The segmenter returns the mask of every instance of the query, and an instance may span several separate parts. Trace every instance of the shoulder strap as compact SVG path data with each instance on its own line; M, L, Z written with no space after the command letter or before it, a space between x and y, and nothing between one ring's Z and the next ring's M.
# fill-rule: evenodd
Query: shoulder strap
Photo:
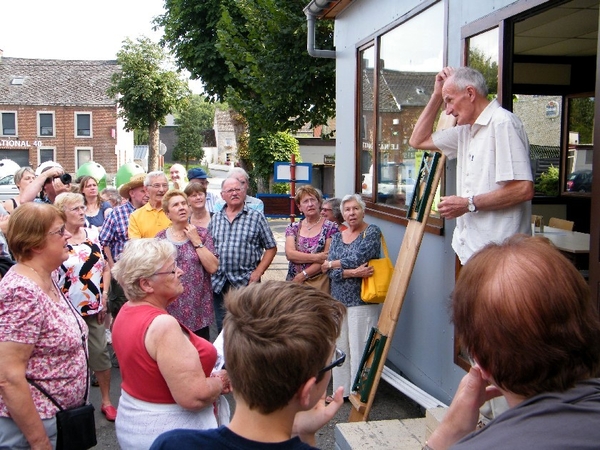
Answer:
M35 387L53 403L60 411L64 411L64 409L46 390L33 380L26 378L27 382Z

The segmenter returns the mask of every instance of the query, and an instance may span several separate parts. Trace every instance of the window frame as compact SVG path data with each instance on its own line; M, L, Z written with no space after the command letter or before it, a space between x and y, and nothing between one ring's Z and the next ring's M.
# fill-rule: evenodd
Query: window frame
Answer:
M74 148L74 153L75 169L77 170L84 164L89 161L93 161L93 147L89 146L78 146ZM82 163L80 161L80 157L79 152L81 151L89 151L90 156L89 160Z
M42 164L44 162L48 160L41 161L41 155L43 151L52 151L53 157L49 160L54 161L56 161L56 147L52 146L42 146L37 148L37 159L38 165Z
M7 137L17 137L18 135L18 111L3 110L1 111L0 112L0 136ZM4 114L13 114L14 116L14 134L8 134L4 133Z
M38 111L36 117L37 115L37 127L36 132L38 137L43 138L51 138L56 137L56 133L55 112L53 111ZM47 115L51 116L52 120L52 134L42 134L42 126L41 121L42 115Z
M74 138L89 139L93 138L93 119L91 111L74 111ZM78 124L79 118L85 116L89 116L89 134L87 135L83 134L79 134L79 126Z
M375 157L375 149L379 146L378 133L381 126L378 116L379 110L379 69L381 38L387 33L416 17L434 5L441 4L443 9L444 19L444 27L447 27L448 2L443 0L427 0L398 19L357 44L355 51L356 68L355 109L355 162L355 192L361 193L363 181L361 158L363 136L373 127L373 154L372 158L373 170L372 186L378 186L377 176L375 168L378 163L379 155ZM406 226L409 222L407 216L408 206L399 207L376 202L377 189L372 188L370 195L360 194L366 206L366 214L394 223ZM361 54L370 47L374 47L375 60L373 90L373 115L372 126L368 122L368 115L362 109L362 65ZM426 232L438 235L443 235L444 219L438 215L430 214L425 228ZM443 59L442 69L447 63L447 34L444 29L442 49ZM445 189L445 175L441 175L440 186L442 195ZM420 164L416 164L414 178L416 179ZM409 197L407 204L411 201Z

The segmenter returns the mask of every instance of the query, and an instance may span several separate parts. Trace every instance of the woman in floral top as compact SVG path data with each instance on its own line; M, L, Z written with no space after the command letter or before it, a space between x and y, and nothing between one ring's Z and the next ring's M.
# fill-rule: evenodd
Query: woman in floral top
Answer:
M323 199L319 191L309 185L305 185L296 190L295 201L305 218L298 222L290 224L286 230L285 252L289 263L288 273L286 279L294 282L301 283L316 275L321 274L321 264L326 260L332 236L339 231L336 224L320 216L320 210Z
M53 448L56 444L56 423L55 418L58 408L36 388L28 384L26 379L34 380L52 395L63 408L67 409L83 405L86 391L87 371L85 347L88 327L60 292L52 278L52 273L68 256L67 241L70 237L64 226L64 216L55 206L32 202L23 204L12 213L8 224L7 239L13 254L18 263L10 269L0 283L0 377L3 381L0 386L0 448Z
M370 329L377 325L380 309L380 304L369 304L362 301L361 296L362 279L373 275L373 268L367 265L369 260L381 257L381 230L375 225L369 225L364 221L365 205L359 194L346 195L341 202L341 209L348 228L333 237L327 261L323 262L322 269L328 273L331 280L331 296L345 305L348 309L343 324L341 333L336 345L347 354L345 366L333 368L333 386L344 386L344 397L350 396L352 379L357 373Z
M211 235L206 228L198 227L189 223L190 210L187 197L182 191L172 190L166 193L162 200L162 206L165 213L172 223L170 227L156 234L156 239L169 240L177 249L176 265L183 271L181 279L184 289L177 300L167 306L167 311L181 323L190 329L197 335L209 341L209 327L214 318L213 301L213 293L211 281L211 276L218 268L218 260Z
M59 285L72 304L79 312L88 326L89 332L89 364L97 379L102 399L101 411L109 421L115 421L117 412L110 400L110 393L111 363L107 345L104 323L107 309L108 289L110 285L110 269L104 258L99 240L99 233L96 227L88 228L84 227L86 219L85 212L84 198L81 194L73 193L63 193L56 197L55 205L64 212L66 219L66 228L70 235L68 242L69 258L59 267Z

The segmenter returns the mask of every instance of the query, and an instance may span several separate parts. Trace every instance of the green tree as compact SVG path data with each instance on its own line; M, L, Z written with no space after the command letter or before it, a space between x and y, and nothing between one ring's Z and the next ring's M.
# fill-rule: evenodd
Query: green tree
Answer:
M178 141L174 149L173 156L175 160L184 162L187 170L191 159L200 161L204 157L203 140L203 132L212 129L213 125L215 110L215 105L206 101L197 95L193 95L186 101L180 109L176 120Z
M482 50L475 48L469 50L468 62L468 66L478 70L485 78L491 98L496 98L498 91L498 64L490 57L486 57L485 53Z
M123 46L117 54L117 60L121 67L121 71L113 75L108 94L117 98L120 109L119 115L125 120L125 128L129 131L137 129L147 129L149 136L149 157L148 166L150 171L158 169L159 141L159 126L165 123L165 117L174 110L184 97L190 93L187 84L176 71L166 68L168 63L166 55L161 47L146 37L139 37L136 42L128 38L124 41Z
M593 128L595 108L595 101L594 97L578 97L569 99L569 132L579 132L579 144L593 144Z
M271 179L273 172L273 167L275 162L289 162L293 153L296 157L296 162L301 162L298 140L287 132L282 132L270 133L267 132L263 133L250 133L250 147L251 155L254 165L253 175L258 179L258 187L260 191L270 191Z
M318 125L327 123L327 119L335 115L335 61L331 59L315 58L308 55L306 48L306 17L302 11L306 2L302 0L291 0L284 2L273 0L247 0L243 2L233 2L224 10L217 29L218 40L215 47L225 59L229 73L237 80L237 84L231 85L226 92L227 101L247 118L251 130L258 129L262 132L295 131L307 123ZM319 21L322 31L317 39L319 43L331 43L332 22Z

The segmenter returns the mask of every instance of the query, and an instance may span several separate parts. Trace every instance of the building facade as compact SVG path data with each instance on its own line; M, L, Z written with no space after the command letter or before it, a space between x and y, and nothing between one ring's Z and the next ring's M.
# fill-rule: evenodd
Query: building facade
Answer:
M29 165L34 168L43 162L50 160L58 162L69 172L74 173L81 165L92 160L103 166L108 173L115 173L120 165L133 160L133 132L125 132L123 120L118 118L116 101L108 96L106 92L109 87L112 74L120 69L115 61L86 61L3 58L0 52L0 158L11 159L21 166Z
M331 51L313 49L317 56L334 57L336 61L336 160L335 195L339 197L352 192L361 193L367 206L367 222L377 224L385 234L392 259L396 258L406 230L406 205L394 197L418 170L420 152L407 143L415 121L431 93L433 78L444 66L471 65L484 73L493 94L505 108L527 116L524 121L535 153L531 155L533 167L536 158L553 159L560 165L559 193L555 196L535 196L534 215L543 210L561 211L566 219L574 221L576 231L591 232L589 279L594 298L599 299L600 183L597 176L590 192L568 192L567 180L574 171L600 164L600 153L595 151L595 141L600 140L600 111L594 99L600 80L597 73L598 49L599 0L349 0L312 0L306 8L315 20L335 20L335 50ZM446 403L450 402L464 373L454 340L454 331L448 315L447 302L455 283L456 267L451 242L455 220L443 220L433 209L430 215L388 358L387 364L423 390ZM456 162L448 160L440 190L441 195L456 193Z

